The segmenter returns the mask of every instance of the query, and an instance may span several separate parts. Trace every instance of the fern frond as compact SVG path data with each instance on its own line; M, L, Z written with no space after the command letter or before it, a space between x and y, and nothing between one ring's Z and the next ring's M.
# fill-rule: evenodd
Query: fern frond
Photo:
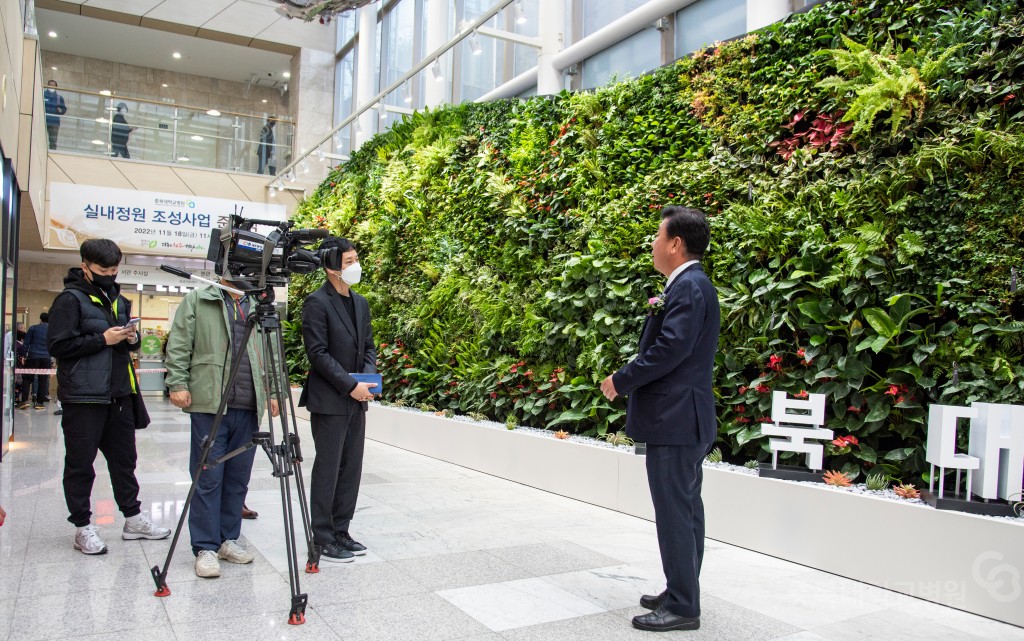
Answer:
M897 260L902 264L909 265L913 263L913 257L925 253L926 249L923 237L917 232L913 231L906 231L898 236L896 239L897 246L896 253Z

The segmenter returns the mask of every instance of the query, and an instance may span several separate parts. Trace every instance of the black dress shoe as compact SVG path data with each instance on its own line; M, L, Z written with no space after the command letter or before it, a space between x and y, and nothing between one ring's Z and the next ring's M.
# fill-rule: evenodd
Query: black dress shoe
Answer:
M320 555L322 559L334 562L352 562L354 558L353 554L349 551L344 549L334 543L322 546Z
M640 599L640 606L650 610L656 610L662 605L667 595L667 591L664 591L658 595L642 595Z
M343 533L336 536L336 542L337 546L350 552L355 555L365 555L367 548L360 543L352 539L348 533Z
M631 622L636 629L659 632L664 631L687 630L697 630L700 626L700 617L686 617L673 614L663 607L659 607L658 609L647 614L634 617Z

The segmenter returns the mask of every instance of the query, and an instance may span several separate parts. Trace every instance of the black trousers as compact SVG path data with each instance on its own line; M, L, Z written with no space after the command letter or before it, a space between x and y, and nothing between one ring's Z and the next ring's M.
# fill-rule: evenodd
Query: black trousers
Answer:
M50 150L55 150L56 148L57 141L60 124L56 125L47 125L48 142Z
M63 484L66 501L70 515L68 520L79 528L88 525L91 519L90 498L95 477L94 462L98 451L103 453L106 460L116 504L126 518L140 513L139 486L135 473L137 457L133 408L130 396L114 399L111 404L88 403L64 403L62 421L65 445L65 462Z
M656 526L663 567L667 584L667 598L665 605L669 611L680 616L700 617L700 600L699 577L704 550L705 520L701 495L703 461L709 446L647 445L646 463L650 489L655 511Z
M311 476L310 491L310 518L315 542L322 545L333 543L337 535L347 533L355 510L360 482L365 440L365 411L357 411L349 416L311 414L311 428L314 441L315 455Z
M26 375L29 377L30 391L34 400L38 403L42 403L49 397L49 374L38 374L36 375ZM28 369L49 369L52 363L50 358L27 358L24 366Z

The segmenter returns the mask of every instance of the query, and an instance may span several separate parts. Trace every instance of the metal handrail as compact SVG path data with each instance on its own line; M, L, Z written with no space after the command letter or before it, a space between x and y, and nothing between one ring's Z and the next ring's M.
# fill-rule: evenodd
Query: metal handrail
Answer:
M175 102L166 102L147 98L135 97L123 94L106 93L61 87L56 89L60 93L72 93L95 96L104 99L113 99L129 102L150 104L165 107L173 107L204 113L214 110L225 116L239 116L247 118L261 119L266 117L265 114L258 114L220 110L212 107L198 107ZM280 123L295 125L295 121L279 116L273 116Z
M62 134L58 129L56 150L89 155L111 155L116 152L112 139L115 105L123 101L131 106L130 127L145 134L140 138L133 138L128 147L133 159L175 164L191 163L187 166L259 173L259 162L253 152L259 149L259 140L256 134L267 116L233 111L221 111L111 93L61 88L56 89L69 105L69 112L60 115ZM291 155L290 137L294 135L294 121L274 118L279 124L277 139L285 142L273 144L274 155L283 161ZM202 136L194 144L180 136Z

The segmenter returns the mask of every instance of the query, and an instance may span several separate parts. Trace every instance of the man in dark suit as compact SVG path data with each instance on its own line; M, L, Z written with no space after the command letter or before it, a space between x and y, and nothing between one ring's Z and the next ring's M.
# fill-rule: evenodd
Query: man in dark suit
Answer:
M340 562L352 561L354 555L364 555L367 548L350 537L349 528L356 506L362 468L367 402L373 398L367 383L357 383L351 373L376 373L376 357L368 302L350 288L360 281L361 271L356 250L348 240L330 236L322 242L321 249L338 249L323 262L327 282L305 300L302 312L302 328L304 344L310 363L310 372L298 404L310 411L315 454L311 477L310 512L314 541L318 545L323 559Z
M668 587L659 596L644 596L639 603L653 612L632 618L634 627L648 631L695 630L700 626L699 576L704 546L704 512L701 498L702 464L718 433L712 384L714 362L720 330L720 311L717 291L699 265L710 239L710 228L703 211L669 205L662 210L662 220L652 247L653 266L668 279L663 295L650 300L650 312L642 331L637 358L601 382L601 390L610 401L618 395L627 395L627 434L636 441L646 443L648 479L654 506L660 551Z

